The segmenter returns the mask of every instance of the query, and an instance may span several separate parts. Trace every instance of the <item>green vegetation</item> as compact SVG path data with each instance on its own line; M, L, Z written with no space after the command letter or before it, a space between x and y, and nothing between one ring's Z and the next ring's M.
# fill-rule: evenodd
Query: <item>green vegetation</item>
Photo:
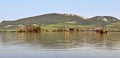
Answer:
M50 25L45 25L40 27L43 29L49 29L51 31L57 29L62 29L66 28L67 29L72 28L82 30L91 30L91 28L95 27L92 25L82 25L70 24L52 24Z
M105 26L108 27L113 31L120 31L120 22L115 22L117 23L112 23L108 25Z
M53 14L48 14L37 16L25 18L13 21L3 21L0 25L0 27L3 27L7 25L15 25L22 24L24 25L35 24L41 25L54 24L67 22L76 22L78 24L83 24L87 22L83 19L85 18L82 18L76 15L72 15L62 14L51 13Z
M18 30L17 27L13 26L7 26L0 28L0 31L6 31L8 32L11 31L9 32L13 31L17 31Z
M87 19L81 16L70 14L65 14L51 13L52 14L47 14L36 16L26 18L20 19L13 21L3 21L0 23L0 27L3 27L9 25L16 25L14 26L21 24L25 25L34 24L42 25L55 24L69 22L74 22L79 25L105 25L116 22L120 21L119 19L109 16L98 16L90 18L87 18Z
M120 20L114 17L108 16L98 16L88 19L89 24L88 22L89 26L90 25L103 26L113 23L120 21Z
M110 29L110 30L114 30L118 31L120 28L120 20L114 17L108 16L97 16L90 18L85 18L81 16L70 14L65 14L51 13L52 14L47 14L36 16L25 18L13 21L4 21L0 23L0 31L18 31L21 29L22 30L26 30L25 28L30 25L31 25L35 24L40 26L41 27L37 29L40 29L42 31L55 31L60 29L61 31L64 30L70 29L81 30L91 30L91 29L99 26L100 27L106 27ZM38 28L31 28L33 30ZM20 29L19 28L17 27L20 27Z

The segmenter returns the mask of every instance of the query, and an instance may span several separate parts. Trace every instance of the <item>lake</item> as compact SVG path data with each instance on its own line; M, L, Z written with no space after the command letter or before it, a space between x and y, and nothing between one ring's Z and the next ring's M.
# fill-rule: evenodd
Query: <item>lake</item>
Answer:
M102 34L102 35L92 32L50 32L32 33L26 33L8 32L1 32L0 35L0 58L120 58L120 33L118 32L110 32L107 34Z

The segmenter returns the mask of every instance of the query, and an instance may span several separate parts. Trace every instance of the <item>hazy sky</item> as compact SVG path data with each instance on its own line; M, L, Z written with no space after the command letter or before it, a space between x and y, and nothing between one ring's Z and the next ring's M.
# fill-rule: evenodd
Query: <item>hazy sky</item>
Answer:
M7 20L14 20L27 17L33 16L40 15L48 13L67 13L76 14L87 17L100 16L104 16L104 15L117 17L118 18L120 19L120 0L0 0L0 21Z

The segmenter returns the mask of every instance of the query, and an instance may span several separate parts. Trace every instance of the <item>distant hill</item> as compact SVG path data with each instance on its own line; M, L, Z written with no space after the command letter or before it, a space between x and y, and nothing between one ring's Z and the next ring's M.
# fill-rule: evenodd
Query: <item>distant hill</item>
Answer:
M23 25L32 24L41 24L39 25L44 24L54 24L68 22L76 22L78 24L85 24L86 22L86 20L81 16L69 14L60 14L56 13L52 13L50 14L46 14L32 17L25 18L16 20L17 21L5 21L1 22L0 27L2 27L6 25L12 25L25 24Z
M84 25L105 25L116 22L120 21L120 20L114 17L108 16L98 16L90 18L87 19L81 16L70 14L65 14L53 13L49 13L51 14L47 14L36 16L25 18L20 19L13 21L4 21L0 23L0 27L3 27L9 25L15 25L24 24L22 25L35 24L43 25L52 24L65 23L68 22L66 23L70 22L73 22L77 24Z
M120 21L120 20L114 17L110 16L97 16L90 18L86 21L88 21L88 24L93 25L105 25L116 22Z

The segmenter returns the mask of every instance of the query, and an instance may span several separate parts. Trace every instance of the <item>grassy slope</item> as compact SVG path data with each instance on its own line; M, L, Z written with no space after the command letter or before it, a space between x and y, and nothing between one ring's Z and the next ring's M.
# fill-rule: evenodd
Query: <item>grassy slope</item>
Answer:
M108 27L113 30L119 31L120 29L120 22L115 22L117 23L112 23L108 25L105 26Z

